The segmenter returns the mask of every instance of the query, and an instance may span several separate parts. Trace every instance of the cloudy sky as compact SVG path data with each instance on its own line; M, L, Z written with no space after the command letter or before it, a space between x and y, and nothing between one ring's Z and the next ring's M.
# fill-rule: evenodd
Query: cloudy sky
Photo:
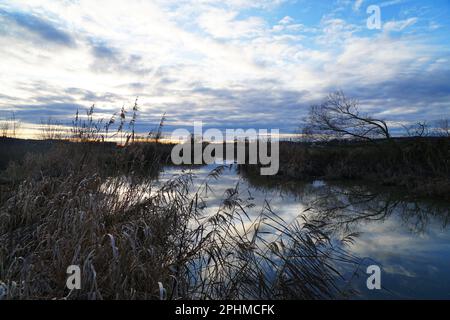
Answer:
M433 120L450 116L450 1L380 0L331 0L327 1L289 0L128 0L124 1L102 0L0 0L0 115L6 116L12 112L28 127L50 116L68 122L78 108L83 109L95 103L99 114L106 117L122 107L131 105L138 95L141 108L141 124L152 127L165 112L169 128L192 126L193 120L203 120L206 126L222 128L277 128L286 133L296 131L310 104L320 101L329 92L341 89L348 95L359 99L365 109L391 121L392 125L421 120ZM366 23L368 17L367 8L375 4L381 8L382 28L369 30Z

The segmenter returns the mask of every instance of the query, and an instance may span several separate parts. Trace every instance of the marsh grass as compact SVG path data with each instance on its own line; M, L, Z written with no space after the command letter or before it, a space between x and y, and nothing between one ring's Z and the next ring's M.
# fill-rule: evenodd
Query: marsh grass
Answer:
M115 134L110 132L115 116L106 124L94 117L94 106L88 110L84 119L77 114L73 124L71 141L52 141L51 146L46 152L29 154L20 161L11 162L3 176L7 178L0 199L0 274L1 298L12 299L313 299L345 297L352 292L341 289L342 276L335 266L336 261L356 264L359 260L343 252L341 244L349 240L346 235L340 244L333 241L327 228L319 221L309 221L301 211L294 221L284 221L266 202L257 218L247 213L255 206L250 198L242 195L238 185L225 191L216 213L206 210L208 205L206 196L211 187L211 180L220 179L225 166L220 166L213 170L199 186L194 187L192 173L187 173L174 177L161 186L155 182L163 165L168 162L171 146L159 143L164 117L159 127L145 143L136 142L135 125L138 109L135 103L129 132L124 129L127 122L124 108L119 115L119 124ZM70 291L66 288L67 268L70 264L80 266L82 279L81 290ZM117 134L126 142L121 145L104 142L104 136Z
M102 175L86 153L78 151L70 158L60 149L29 166L36 170L19 182L0 206L0 279L4 284L7 299L280 299L312 299L341 297L345 295L336 283L341 276L334 266L335 259L354 264L356 260L333 245L327 232L300 217L292 222L283 221L266 203L258 218L250 219L246 213L253 205L250 200L241 198L238 186L227 190L220 207L214 214L206 214L204 194L209 187L209 179L219 179L224 167L219 167L212 171L197 190L192 191L192 175L188 173L174 178L157 188L153 177L136 174L135 170L128 171L127 179L112 179ZM82 289L71 291L65 288L66 270L69 265L80 265L82 272ZM66 159L64 168L58 168L53 165L61 162L61 158Z

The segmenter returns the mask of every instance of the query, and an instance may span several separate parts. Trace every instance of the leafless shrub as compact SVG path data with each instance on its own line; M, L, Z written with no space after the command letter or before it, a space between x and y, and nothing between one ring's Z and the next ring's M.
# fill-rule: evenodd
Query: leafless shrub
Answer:
M444 119L437 121L437 125L435 130L435 134L438 136L446 137L450 137L450 120L448 119Z
M430 122L424 121L420 121L414 124L407 126L403 126L406 132L407 136L412 137L450 137L450 123L449 119L442 119L435 121Z
M8 137L12 138L16 138L19 131L21 127L21 121L17 120L14 112L12 112L12 115L8 118L6 118L2 120L0 120L0 132L1 136L5 138Z
M420 121L412 125L407 126L403 126L407 134L407 136L412 137L422 137L429 136L430 134L430 128L427 122L425 121Z
M60 140L64 138L65 136L65 129L63 125L60 121L52 119L50 116L47 120L41 120L40 132L40 138L43 140Z
M5 138L9 136L10 128L10 122L6 120L1 120L0 123L0 129L1 135L4 139Z

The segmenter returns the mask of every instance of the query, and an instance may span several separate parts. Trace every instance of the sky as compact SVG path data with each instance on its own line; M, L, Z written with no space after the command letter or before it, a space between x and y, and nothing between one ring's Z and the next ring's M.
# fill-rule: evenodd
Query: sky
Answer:
M450 117L450 0L421 1L413 0L335 0L323 1L293 0L155 0L151 1L137 0L59 0L0 0L0 117L6 117L13 112L25 127L32 127L49 117L62 121L70 121L77 109L85 109L95 103L98 116L108 118L123 106L131 107L137 96L140 108L139 130L143 132L158 123L162 114L166 114L166 128L192 127L194 121L203 121L205 127L232 128L278 129L285 133L296 132L311 105L321 102L331 91L342 90L350 97L358 99L363 111L388 120L392 127L425 120L431 121ZM379 29L368 29L366 20L372 15L366 11L372 4L380 7L381 25Z

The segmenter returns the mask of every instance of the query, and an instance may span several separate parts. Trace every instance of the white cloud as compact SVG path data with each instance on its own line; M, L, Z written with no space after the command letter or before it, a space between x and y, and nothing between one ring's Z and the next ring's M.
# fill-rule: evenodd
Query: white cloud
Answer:
M279 24L284 25L290 24L294 22L294 19L293 18L289 16L286 16L282 18L279 22Z
M26 12L44 18L53 25L73 37L77 47L55 47L51 43L29 39L24 31L13 34L0 33L0 82L0 108L9 108L13 105L39 105L43 98L63 103L86 105L96 101L100 107L112 109L131 102L139 94L143 113L150 114L167 110L169 120L179 123L196 115L214 121L212 107L221 109L225 119L247 118L262 122L254 114L262 111L283 124L298 121L285 111L297 104L305 107L313 100L319 99L332 88L342 89L351 88L356 84L372 87L403 74L409 74L425 66L432 72L445 65L431 59L421 60L428 50L409 40L391 39L388 32L369 37L357 36L362 27L338 18L325 17L319 25L304 25L297 19L287 16L275 23L251 10L242 15L242 9L270 10L281 2L233 0L225 3L217 0L181 1L100 0L58 1L17 0L2 2L0 8L9 12ZM402 30L415 23L415 17L407 20L387 23L385 31ZM67 93L67 88L77 88L82 94ZM186 111L181 106L189 106Z
M355 11L359 11L364 1L365 0L355 0L353 7L354 12Z
M442 27L441 25L433 21L430 21L429 25L429 29L432 31L436 30Z
M201 14L197 20L200 27L215 38L239 39L245 37L251 37L260 36L264 31L265 27L265 21L258 17L251 17L239 20L237 18L238 12L233 12L222 9L212 9L207 12Z
M384 31L390 32L391 31L401 31L405 29L410 26L414 25L418 20L418 18L414 17L410 18L405 20L393 21L386 22L383 27Z
M330 45L335 45L340 44L347 39L351 38L355 32L357 32L361 27L348 23L344 20L339 18L326 18L321 21L322 29L323 33L318 39L320 43Z

